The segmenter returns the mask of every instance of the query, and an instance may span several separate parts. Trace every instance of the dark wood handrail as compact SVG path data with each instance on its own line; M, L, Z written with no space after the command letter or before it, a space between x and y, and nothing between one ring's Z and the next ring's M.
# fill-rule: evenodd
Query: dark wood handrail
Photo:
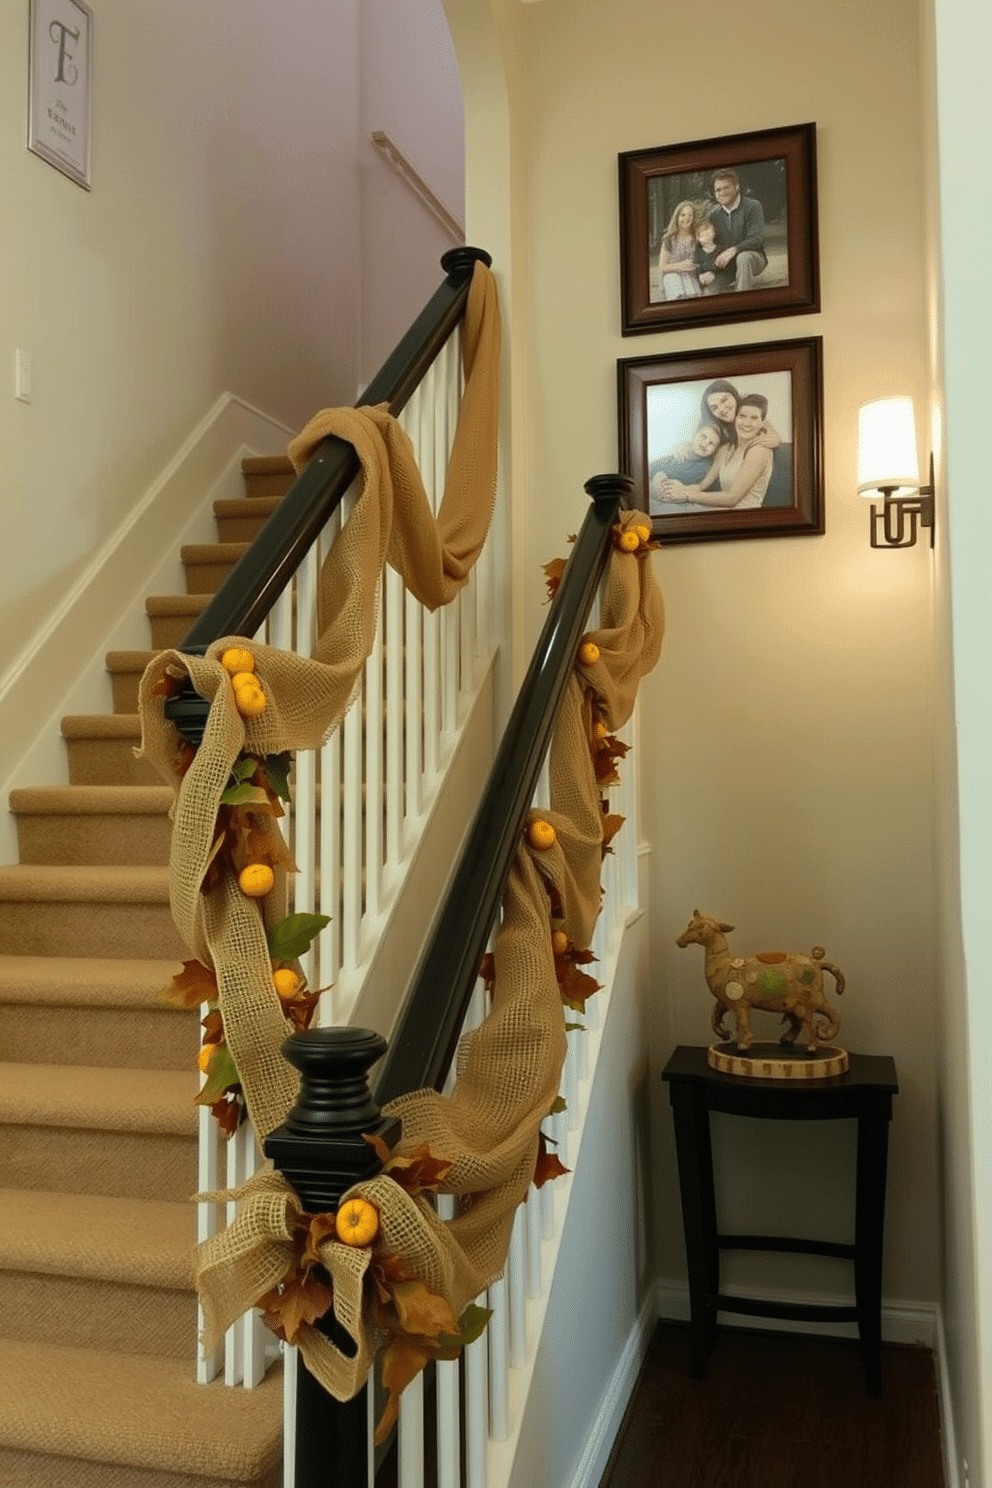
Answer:
M178 647L189 653L202 653L214 640L227 635L254 636L359 472L359 461L353 446L335 436L327 436L248 549L229 574ZM387 403L390 413L399 414L463 316L476 260L491 266L491 256L480 248L460 247L445 253L440 261L447 277L365 390L359 407Z
M486 944L497 915L563 695L611 547L612 531L622 504L634 487L629 476L615 474L592 477L584 487L593 500L577 539L505 731L481 801L433 928L423 951L376 1082L375 1099L380 1106L414 1089L442 1087L451 1064Z

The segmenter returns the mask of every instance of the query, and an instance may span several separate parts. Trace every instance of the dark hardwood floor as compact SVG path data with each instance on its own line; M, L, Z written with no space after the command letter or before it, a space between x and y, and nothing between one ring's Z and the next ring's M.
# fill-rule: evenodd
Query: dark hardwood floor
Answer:
M726 1328L718 1333L705 1382L686 1378L687 1327L660 1322L600 1488L944 1488L935 1365L928 1349L887 1345L882 1350L883 1399L867 1398L856 1342Z

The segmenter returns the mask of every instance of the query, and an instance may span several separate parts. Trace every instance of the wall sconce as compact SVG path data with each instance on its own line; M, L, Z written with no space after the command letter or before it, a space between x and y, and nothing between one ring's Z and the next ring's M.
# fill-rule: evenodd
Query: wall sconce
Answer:
M918 525L930 529L930 545L934 543L935 495L933 455L929 463L929 485L920 485L915 416L912 400L907 397L891 397L860 406L859 415L858 460L858 493L869 498L879 495L884 499L882 509L871 507L870 536L872 547L908 547L916 544Z

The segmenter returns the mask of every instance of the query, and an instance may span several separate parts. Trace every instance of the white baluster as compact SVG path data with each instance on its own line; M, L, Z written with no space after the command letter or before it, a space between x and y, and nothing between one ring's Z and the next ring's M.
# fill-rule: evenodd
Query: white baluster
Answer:
M504 1276L490 1286L488 1304L493 1311L487 1329L489 1352L489 1405L490 1437L496 1441L505 1441L509 1435L508 1371L509 1367L509 1302L507 1282Z
M400 1395L398 1427L398 1488L422 1488L425 1440L424 1433L424 1377L421 1371Z
M464 1350L465 1395L466 1488L486 1488L486 1450L489 1425L488 1416L488 1346L485 1333Z
M403 846L404 794L403 789L403 680L404 670L403 647L404 596L401 578L391 568L387 568L385 578L386 637L386 860L392 875L398 871L402 856Z
M343 721L343 762L342 893L342 970L351 974L359 963L362 904L362 864L361 809L363 740L362 698L360 690Z
M542 1292L541 1215L540 1191L531 1186L524 1206L526 1221L526 1294L529 1299L541 1298Z

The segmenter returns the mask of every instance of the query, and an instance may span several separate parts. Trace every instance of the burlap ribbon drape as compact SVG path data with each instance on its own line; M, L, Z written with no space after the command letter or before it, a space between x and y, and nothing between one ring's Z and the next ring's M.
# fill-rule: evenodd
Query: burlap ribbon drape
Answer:
M491 511L495 468L496 311L491 277L477 265L464 335L466 387L445 493L436 525L410 463L404 435L382 410L339 410L318 415L291 448L300 461L328 430L353 438L363 464L363 490L324 567L320 641L311 661L229 636L200 659L169 651L152 663L142 681L143 752L173 785L177 740L152 689L165 672L188 675L211 704L204 740L178 789L171 861L173 915L193 954L215 970L226 1036L260 1138L282 1122L296 1097L299 1078L279 1053L288 1030L271 979L263 918L277 921L285 910L278 890L259 903L245 899L228 872L207 894L200 889L213 852L218 803L238 754L316 748L343 715L373 637L376 587L383 559L393 562L424 604L440 604L457 592L481 546ZM559 835L553 849L539 855L523 843L512 868L495 947L496 981L491 1011L481 1027L461 1042L455 1088L449 1098L427 1090L404 1096L388 1108L403 1118L402 1153L424 1144L452 1165L441 1187L459 1197L455 1219L442 1223L427 1202L382 1175L351 1190L375 1204L380 1216L379 1246L459 1313L503 1268L515 1209L533 1177L540 1124L555 1098L565 1049L562 1009L551 946L549 885L562 909L564 928L576 945L587 946L599 907L603 811L589 751L593 715L618 728L632 711L638 680L657 660L662 634L661 600L646 556L612 555L604 596L599 661L572 677L553 747L551 814ZM294 1221L301 1213L297 1197L280 1176L266 1169L244 1186L234 1224L198 1248L197 1269L209 1349L236 1318L283 1278L292 1261ZM314 1328L303 1327L298 1340L309 1370L340 1400L360 1389L377 1345L363 1303L363 1281L371 1253L330 1240L320 1250L334 1287L334 1312L357 1346L350 1359ZM218 656L230 644L249 645L269 704L259 719L241 719Z

